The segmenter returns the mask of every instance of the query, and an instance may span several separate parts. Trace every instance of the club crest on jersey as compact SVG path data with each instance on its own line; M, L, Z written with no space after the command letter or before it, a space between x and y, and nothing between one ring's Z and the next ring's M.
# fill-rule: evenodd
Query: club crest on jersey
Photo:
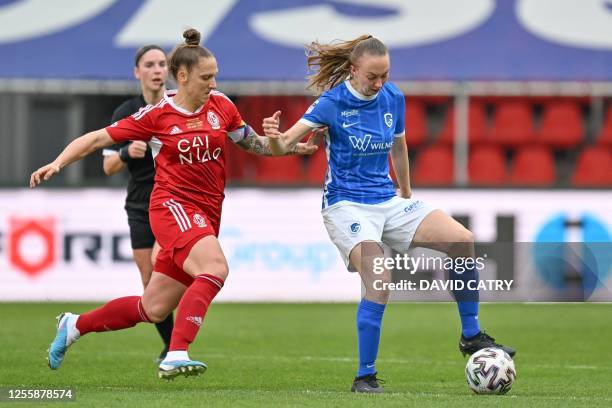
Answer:
M197 213L193 216L193 220L196 225L201 228L203 228L207 226L204 217Z
M390 128L392 127L393 121L393 117L391 113L385 113L384 116L384 120L386 125Z
M220 123L219 119L215 113L213 111L209 110L207 114L207 119L213 130L214 129L219 129L220 127Z
M350 228L351 232L354 233L354 234L359 232L361 228L361 226L359 222L356 222L352 224L351 223Z

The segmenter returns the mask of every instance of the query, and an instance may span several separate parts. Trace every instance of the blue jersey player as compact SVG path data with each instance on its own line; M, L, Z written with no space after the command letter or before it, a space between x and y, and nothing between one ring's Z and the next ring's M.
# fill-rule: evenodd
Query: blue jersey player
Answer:
M389 81L390 59L386 46L375 37L364 35L354 40L329 44L312 43L308 48L308 66L318 68L310 79L310 86L323 93L299 121L283 134L279 130L279 112L264 120L264 132L271 140L270 145L275 155L284 153L315 128L328 127L325 144L328 161L322 204L322 214L329 236L338 249L349 270L358 271L366 292L358 307L357 316L359 367L351 391L382 393L375 366L380 336L382 319L389 294L389 290L380 290L380 284L374 285L375 280L391 281L390 271L374 274L373 258L384 256L386 247L404 254L413 245L443 251L451 258L474 257L474 241L472 233L444 212L413 198L410 185L407 149L405 138L405 100L401 91ZM513 349L496 343L492 338L480 330L478 319L478 291L455 292L462 328L459 349L465 355L486 347L501 347L512 356L516 353ZM477 270L455 272L453 279L477 280ZM389 174L388 154L390 153L400 192L398 197Z

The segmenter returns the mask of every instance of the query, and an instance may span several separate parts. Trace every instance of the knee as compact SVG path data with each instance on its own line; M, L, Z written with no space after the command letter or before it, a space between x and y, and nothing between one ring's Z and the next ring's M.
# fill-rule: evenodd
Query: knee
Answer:
M455 231L452 235L452 239L451 246L449 249L448 255L452 257L461 256L469 256L473 254L474 242L474 236L472 232L465 228L461 227Z
M228 278L229 270L228 265L224 258L219 258L210 263L208 270L204 271L204 273L212 275L221 279L224 281Z
M473 244L474 242L474 234L469 230L463 227L458 229L453 233L454 237L453 242L455 242L461 244Z
M158 304L149 305L143 304L144 310L151 323L159 323L165 320L170 313L170 311L166 305Z

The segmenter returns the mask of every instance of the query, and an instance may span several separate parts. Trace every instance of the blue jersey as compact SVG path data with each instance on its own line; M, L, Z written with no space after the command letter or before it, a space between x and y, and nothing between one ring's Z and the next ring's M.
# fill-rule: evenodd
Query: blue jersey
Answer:
M388 156L396 137L404 137L405 115L405 102L403 93L394 85L387 82L376 95L368 97L359 93L350 84L348 80L322 94L305 113L300 122L311 127L328 126L329 134L325 141L325 146L328 162L323 199L323 209L340 201L347 201L365 204L377 204L388 200L395 196L395 189L389 174Z

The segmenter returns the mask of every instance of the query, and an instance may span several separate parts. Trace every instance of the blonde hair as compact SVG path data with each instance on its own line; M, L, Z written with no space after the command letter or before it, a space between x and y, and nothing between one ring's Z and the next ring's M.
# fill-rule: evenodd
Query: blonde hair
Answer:
M306 46L307 64L309 70L316 71L313 75L308 76L309 83L308 88L314 90L318 94L337 85L346 79L350 74L351 66L355 65L359 58L366 53L377 56L387 55L388 51L386 46L379 40L370 35L363 35L352 40L333 42L329 44L322 44L316 41Z

